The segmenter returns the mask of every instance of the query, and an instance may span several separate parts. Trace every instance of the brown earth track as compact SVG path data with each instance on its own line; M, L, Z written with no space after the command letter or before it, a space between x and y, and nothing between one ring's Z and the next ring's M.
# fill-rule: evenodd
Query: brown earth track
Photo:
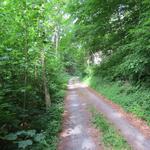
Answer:
M145 130L141 130L143 128L136 125L134 125L133 119L130 119L128 115L124 112L122 108L115 104L114 104L105 98L100 95L92 89L87 87L86 85L79 83L70 83L68 91L68 95L66 99L66 103L65 107L66 113L64 121L63 130L60 136L60 141L59 145L58 150L99 150L103 149L103 147L99 142L99 135L97 131L91 126L90 121L90 116L87 110L86 109L88 106L93 107L95 107L97 111L103 114L118 130L124 137L134 150L150 150L150 143L149 132L150 132L149 128L145 128L145 123L140 123L140 125L144 125Z
M96 129L91 126L90 121L90 115L87 110L87 106L84 100L82 99L81 98L77 92L75 87L74 86L70 86L68 90L68 93L65 102L65 108L64 117L63 130L60 135L60 142L58 148L58 150L101 150L103 149L101 144L99 142L99 133Z

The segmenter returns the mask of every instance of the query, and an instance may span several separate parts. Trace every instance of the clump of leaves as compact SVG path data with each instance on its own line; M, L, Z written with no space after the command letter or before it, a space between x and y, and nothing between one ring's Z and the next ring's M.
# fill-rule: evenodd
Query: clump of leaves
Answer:
M18 147L18 148L25 149L30 146L35 142L39 143L43 143L43 142L45 139L45 134L43 133L36 133L36 130L21 130L23 131L18 131L15 133L10 133L1 139L11 141L19 146Z

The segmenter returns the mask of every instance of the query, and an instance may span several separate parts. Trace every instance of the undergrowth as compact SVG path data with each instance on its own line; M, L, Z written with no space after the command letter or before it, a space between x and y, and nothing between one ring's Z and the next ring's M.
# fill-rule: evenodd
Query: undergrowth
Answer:
M61 129L62 119L62 115L64 107L63 102L64 92L61 92L61 98L53 103L47 112L42 110L37 112L40 113L33 116L32 115L32 119L30 123L30 127L29 127L26 129L14 132L12 132L3 137L0 137L3 141L0 141L4 143L4 142L4 140L6 144L1 147L2 150L55 150L57 149L58 141L58 133L59 133Z
M92 117L92 122L96 128L100 130L101 134L101 138L104 146L104 149L115 150L129 150L131 149L128 144L125 140L111 124L105 119L103 115L97 112L96 111L95 109L91 109Z
M51 107L51 108L47 114L40 119L40 121L42 124L46 124L45 130L44 132L44 136L45 136L43 140L38 144L35 144L37 145L31 147L32 150L55 150L57 149L58 141L59 143L58 136L59 131L60 133L62 121L63 106L63 102L59 102L61 103L53 104Z
M105 96L109 99L118 104L122 106L127 112L131 112L132 113L138 117L144 120L150 125L150 89L145 89L141 87L135 86L128 83L124 83L117 81L118 82L113 82L105 80L99 77L90 77L85 79L85 82L88 84L97 91L101 93L101 94Z

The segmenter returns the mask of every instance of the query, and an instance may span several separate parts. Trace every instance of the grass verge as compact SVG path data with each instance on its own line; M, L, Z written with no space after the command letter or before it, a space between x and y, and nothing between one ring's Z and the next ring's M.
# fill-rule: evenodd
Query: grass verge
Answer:
M117 82L113 82L107 81L99 77L88 77L90 78L86 78L84 81L94 89L99 92L103 95L107 97L109 99L123 107L127 112L131 112L132 113L138 117L146 121L149 126L150 126L150 89L146 89L138 87L139 86L134 86L128 83Z
M92 122L97 129L100 130L101 134L102 141L104 146L104 149L108 150L112 149L110 150L131 150L130 146L128 144L125 140L111 124L105 119L103 115L97 112L96 111L96 110L92 108L91 110L92 116Z

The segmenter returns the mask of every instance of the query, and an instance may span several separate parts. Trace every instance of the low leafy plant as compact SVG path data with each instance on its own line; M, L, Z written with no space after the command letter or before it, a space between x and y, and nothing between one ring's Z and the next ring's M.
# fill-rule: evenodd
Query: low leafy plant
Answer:
M41 143L43 143L44 139L45 141L45 137L44 133L37 133L36 130L21 130L23 131L18 131L14 133L10 133L4 137L2 137L3 140L7 140L13 142L11 143L17 144L19 149L25 149L30 146L33 145L34 142Z

